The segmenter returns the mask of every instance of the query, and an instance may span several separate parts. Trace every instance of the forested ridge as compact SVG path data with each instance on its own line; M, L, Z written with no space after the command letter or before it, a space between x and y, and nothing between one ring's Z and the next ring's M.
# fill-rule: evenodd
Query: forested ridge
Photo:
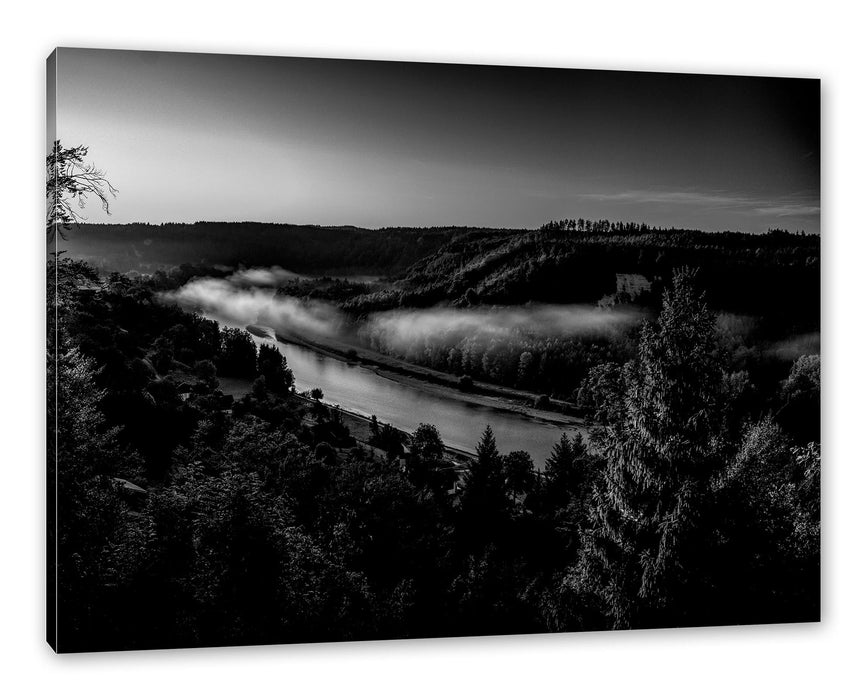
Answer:
M278 266L303 274L379 274L401 278L400 293L357 302L360 310L400 305L421 306L444 301L463 303L523 303L527 301L592 301L616 292L616 273L634 273L669 281L675 268L698 268L711 305L734 311L781 311L788 307L805 316L818 309L820 236L773 231L758 235L733 232L708 233L694 230L653 228L642 224L580 221L582 226L570 228L567 222L554 222L535 231L454 227L424 228L400 227L372 230L350 226L331 227L245 222L199 222L192 224L77 224L63 244L71 256L88 260L106 271L154 271L187 263L235 267Z
M161 301L158 292L184 284L196 271L190 266L154 276L101 275L88 264L61 255L49 264L49 397L57 387L57 404L49 403L49 458L49 482L57 486L58 647L66 651L818 620L820 612L820 364L817 354L768 358L745 352L719 322L720 310L749 299L733 286L757 284L758 270L778 270L773 282L812 306L791 312L774 305L789 329L815 325L818 289L797 290L790 284L817 280L818 239L786 234L718 237L690 232L578 231L565 226L537 232L435 231L431 242L407 244L413 264L385 309L445 304L458 308L530 301L576 301L611 293L608 271L644 273L653 283L648 304L658 313L637 328L619 350L586 360L579 401L597 426L590 444L563 436L542 466L522 452L500 453L491 430L478 437L477 453L455 493L450 487L436 426L420 425L406 445L384 426L360 442L348 436L339 415L313 397L298 400L291 370L274 347L257 349L248 336ZM251 392L236 401L220 390L219 376L252 380ZM334 299L364 317L369 296L352 287ZM428 243L436 255L419 254ZM314 262L328 269L335 259Z
M302 273L320 273L339 270L357 273L388 274L403 270L418 259L435 251L454 234L454 228L415 229L408 227L373 230L350 226L326 226L240 222L198 222L153 224L78 224L72 227L64 246L72 256L86 259L106 270L132 271L152 271L185 263L249 267L278 265Z
M604 296L617 294L616 273L641 274L651 281L658 281L650 297L659 300L662 286L671 280L674 270L688 266L699 270L698 280L707 293L707 301L715 308L729 311L789 313L802 317L816 316L819 303L820 237L774 230L760 235L729 232L717 233L677 229L656 229L642 225L593 222L593 228L584 231L561 228L523 232L464 232L456 234L436 252L416 262L403 277L400 304L423 305L446 300L463 304L483 303L502 304L535 301L568 302L595 302Z

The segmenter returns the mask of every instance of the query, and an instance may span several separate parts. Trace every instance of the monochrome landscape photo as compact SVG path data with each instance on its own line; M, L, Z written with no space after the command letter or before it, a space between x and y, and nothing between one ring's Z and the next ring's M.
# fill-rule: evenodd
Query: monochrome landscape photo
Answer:
M48 641L57 652L73 652L808 622L820 621L820 163L820 82L814 79L678 74L58 48L48 59L46 161L48 494Z

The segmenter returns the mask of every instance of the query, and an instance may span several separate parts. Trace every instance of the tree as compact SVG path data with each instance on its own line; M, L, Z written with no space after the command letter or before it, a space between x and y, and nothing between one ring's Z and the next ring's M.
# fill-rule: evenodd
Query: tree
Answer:
M193 369L195 375L205 386L210 391L215 390L218 386L216 366L210 360L200 360L195 362Z
M400 456L404 454L403 446L404 434L400 431L392 426L377 421L374 425L378 427L374 435L371 430L370 444L387 452L389 456L394 457Z
M444 446L438 430L433 424L420 424L410 438L411 453L408 462L410 479L419 487L432 486L436 483L435 476L439 461L444 457Z
M517 378L519 386L531 386L533 380L534 366L534 358L531 352L527 351L523 351L519 357L517 373Z
M421 423L412 435L411 440L411 444L413 455L426 462L434 462L443 458L444 450L444 446L439 431L434 425Z
M493 432L488 424L476 448L476 458L471 461L466 478L460 506L464 535L471 545L481 545L491 541L498 531L503 516L508 509L503 470L503 460L497 448Z
M258 374L264 377L269 390L279 395L285 395L294 384L293 372L288 368L286 359L276 346L264 344L259 347L257 367Z
M569 474L573 467L574 461L574 455L572 443L566 433L562 433L559 441L555 443L550 455L546 461L546 475L549 480L554 481L564 480L565 475Z
M589 419L604 424L613 424L623 409L622 403L625 393L623 385L622 367L615 363L602 363L591 368L575 395L576 408Z
M221 373L228 376L248 378L253 378L256 374L256 368L257 354L255 345L247 331L235 328L224 327L220 332L220 349L218 359L218 366Z
M85 219L75 208L84 209L89 196L93 195L99 199L103 210L110 215L108 194L115 198L117 190L106 178L104 171L97 169L93 164L87 165L83 161L88 152L88 147L81 145L66 150L57 139L53 145L52 151L46 158L47 177L46 182L47 210L46 224L48 243L54 242L57 232L61 238L65 238L65 232L74 224L79 223Z
M75 348L64 349L48 358L48 490L57 497L49 511L49 552L57 555L49 557L49 581L56 582L57 619L64 651L82 650L99 643L99 614L102 596L110 590L117 573L110 560L113 543L117 542L126 509L110 476L121 474L129 476L140 468L140 460L136 454L121 447L117 438L120 430L108 426L100 408L105 392L96 386L96 364Z
M174 358L174 346L172 342L164 336L160 336L154 342L148 355L150 360L157 372L164 374L168 373L171 369Z
M722 368L714 354L714 317L693 285L693 274L685 271L676 273L671 289L666 290L658 322L642 329L637 358L626 366L623 381L625 394L620 417L600 434L596 444L606 461L603 482L595 497L597 502L588 560L606 611L614 627L655 626L683 621L678 615L687 613L688 605L677 607L677 599L686 588L689 574L695 570L688 559L700 551L700 518L712 480L719 474L723 461L720 411Z
M506 490L512 499L529 492L535 484L537 477L531 457L528 452L520 450L508 453L505 457L503 463L503 468Z
M782 383L781 396L782 405L778 412L778 420L785 429L801 443L820 440L820 355L802 355L795 361L786 380Z
M820 454L817 445L795 446L778 424L766 417L746 428L738 449L720 479L716 491L717 528L724 533L709 555L714 596L706 605L718 617L706 619L707 623L769 623L787 621L814 621L820 619Z

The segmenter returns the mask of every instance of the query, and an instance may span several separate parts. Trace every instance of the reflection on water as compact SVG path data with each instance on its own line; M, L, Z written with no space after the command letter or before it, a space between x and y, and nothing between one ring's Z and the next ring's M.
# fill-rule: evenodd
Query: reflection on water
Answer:
M531 455L537 467L542 468L551 449L562 433L586 432L580 427L551 425L537 421L527 416L499 410L435 393L422 387L409 386L377 374L373 369L332 358L303 347L251 336L257 345L264 343L275 344L285 357L294 374L297 390L304 391L318 387L323 391L325 401L367 416L376 415L379 420L411 433L421 422L436 424L445 444L472 452L487 424L493 429L500 452L524 450Z

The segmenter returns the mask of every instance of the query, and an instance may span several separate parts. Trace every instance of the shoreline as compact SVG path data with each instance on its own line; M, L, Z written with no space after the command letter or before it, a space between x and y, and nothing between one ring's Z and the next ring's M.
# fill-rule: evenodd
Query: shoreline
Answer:
M480 382L473 382L473 391L464 391L459 389L453 376L437 370L422 367L363 348L338 341L331 341L327 344L294 334L278 333L271 327L252 325L245 328L258 337L269 337L281 343L295 345L343 362L367 367L380 376L449 399L521 415L546 424L568 427L587 427L586 421L563 411L537 408L528 403L536 398L536 394ZM565 402L550 400L553 405L567 406Z
M353 438L358 442L369 448L374 448L365 439L366 435L358 435L352 429L351 421L363 424L364 431L368 433L372 422L372 418L363 414L338 405L320 401L319 403L326 405L333 410L337 410L345 418L350 420L348 427ZM467 463L476 456L475 453L467 451L457 447L443 443L444 452L453 462ZM292 395L298 401L313 405L317 403L314 399L296 393ZM405 430L391 426L390 427L402 434L406 438L407 444L412 434Z
M324 400L318 401L302 394L294 391L288 396L294 401L312 406L318 404L324 405L333 410L337 410L344 418L349 418L347 425L353 438L368 448L373 448L366 440L372 421L371 417L357 411L351 410ZM221 391L237 400L241 398L252 389L252 380L223 376L218 376L217 380ZM465 464L475 457L474 453L452 445L443 444L445 454L456 464ZM391 426L409 440L411 433L405 430Z

